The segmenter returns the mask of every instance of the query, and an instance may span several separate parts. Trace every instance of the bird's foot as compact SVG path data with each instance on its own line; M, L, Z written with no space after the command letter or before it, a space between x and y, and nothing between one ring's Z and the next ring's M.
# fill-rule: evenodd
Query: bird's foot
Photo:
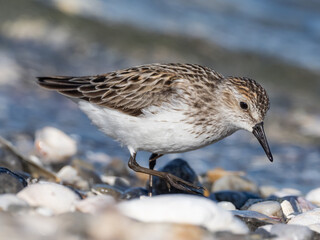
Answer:
M169 173L164 173L164 175L163 177L167 184L167 186L169 190L173 187L186 192L198 195L203 195L204 191L204 188L200 186L197 186L178 177Z

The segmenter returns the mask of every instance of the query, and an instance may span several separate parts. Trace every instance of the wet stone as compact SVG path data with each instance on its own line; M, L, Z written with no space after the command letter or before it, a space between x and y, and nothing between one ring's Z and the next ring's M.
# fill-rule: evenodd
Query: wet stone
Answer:
M179 159L174 159L168 163L162 168L158 171L166 172L170 173L178 177L195 185L199 185L198 177L194 171L185 160ZM163 179L154 176L153 179L153 194L155 195L173 193L187 193L183 191L172 187L171 186L170 192L167 186L167 184Z
M20 191L25 187L27 186L27 183L24 178L17 174L9 170L10 169L0 167L0 194L7 193L16 193Z
M136 188L130 188L125 191L124 192L122 195L121 199L125 200L129 200L137 198L140 198L142 196L148 196L148 190L144 188L138 187L134 187Z
M123 195L123 191L113 186L111 186L107 184L95 184L91 189L92 192L96 194L112 195L110 196L112 196L117 200L121 199L122 195Z
M269 217L268 216L254 211L244 210L233 210L232 212L234 216L235 216L242 220L247 226L251 232L253 232L259 227L266 225L273 224L277 224L281 222L279 221Z
M219 202L221 201L225 201L233 203L237 209L239 209L246 203L248 199L257 199L261 198L257 195L253 193L248 192L228 191L220 191L218 192L212 193L209 197L210 199L215 200Z

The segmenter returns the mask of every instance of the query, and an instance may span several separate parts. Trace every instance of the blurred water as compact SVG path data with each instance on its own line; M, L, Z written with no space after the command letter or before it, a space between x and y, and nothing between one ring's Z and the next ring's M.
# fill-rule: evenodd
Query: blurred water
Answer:
M127 23L141 28L165 33L182 34L215 42L225 47L237 50L253 51L265 55L274 56L298 65L311 69L319 71L320 67L320 2L315 0L308 1L292 0L244 0L240 1L232 0L163 0L159 1L139 0L96 0L92 1L80 0L74 5L74 1L52 0L55 5L62 10L73 11L77 13L107 21Z

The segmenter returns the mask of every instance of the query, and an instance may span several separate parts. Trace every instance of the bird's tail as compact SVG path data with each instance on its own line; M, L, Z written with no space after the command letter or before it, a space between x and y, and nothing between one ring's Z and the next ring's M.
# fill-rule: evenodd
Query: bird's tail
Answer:
M79 87L80 87L89 83L89 81L87 78L81 77L58 76L55 76L51 77L37 77L37 83L41 86L48 89L55 90L61 93L62 94L72 98L82 98L84 97L81 91L79 91Z

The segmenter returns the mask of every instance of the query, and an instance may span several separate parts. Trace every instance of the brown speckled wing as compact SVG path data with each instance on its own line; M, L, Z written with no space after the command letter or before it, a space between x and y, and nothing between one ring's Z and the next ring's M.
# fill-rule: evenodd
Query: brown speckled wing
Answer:
M191 84L196 81L212 81L212 79L221 79L222 75L202 66L191 64L151 64L108 73L103 75L80 77L38 77L38 84L46 88L55 90L69 97L83 99L100 106L106 107L118 110L133 116L137 116L141 114L143 109L153 105L157 106L161 105L164 101L170 101L171 97L176 94L179 87L180 80L183 80L183 84Z

